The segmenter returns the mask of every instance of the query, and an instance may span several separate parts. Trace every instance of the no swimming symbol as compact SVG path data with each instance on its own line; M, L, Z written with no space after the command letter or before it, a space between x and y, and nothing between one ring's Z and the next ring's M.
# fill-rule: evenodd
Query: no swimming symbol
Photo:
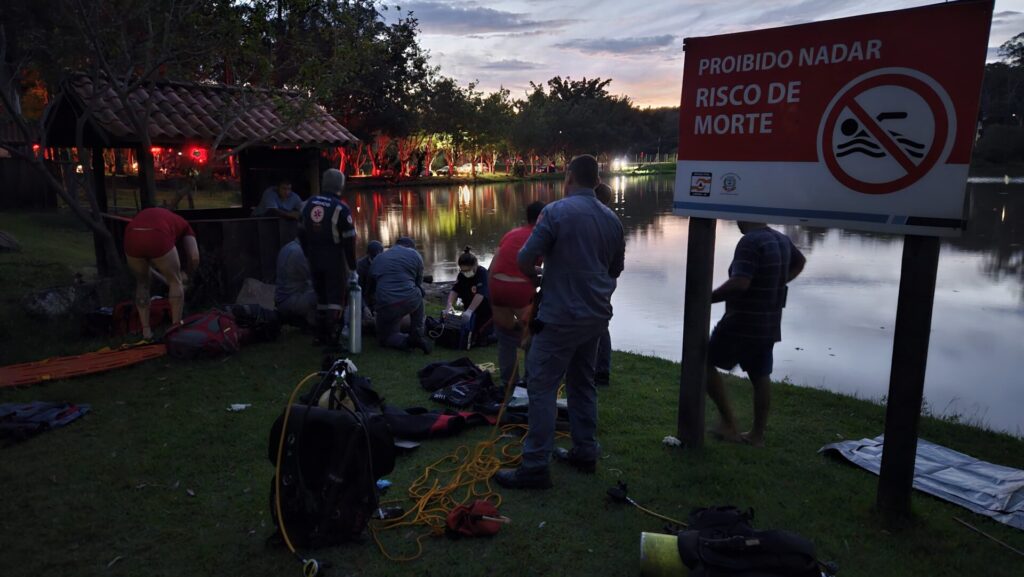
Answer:
M928 76L914 70L890 68L871 72L856 79L840 90L826 110L819 133L819 154L833 176L846 187L865 194L887 194L903 190L921 179L948 156L955 132L955 119L950 99L940 85Z

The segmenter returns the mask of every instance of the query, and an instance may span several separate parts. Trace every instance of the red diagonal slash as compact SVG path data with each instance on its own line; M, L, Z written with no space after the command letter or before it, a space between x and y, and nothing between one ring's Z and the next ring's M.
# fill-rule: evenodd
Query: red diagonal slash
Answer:
M871 133L875 138L904 169L908 174L912 174L917 170L917 166L884 129L858 104L854 98L850 98L847 106L858 119Z

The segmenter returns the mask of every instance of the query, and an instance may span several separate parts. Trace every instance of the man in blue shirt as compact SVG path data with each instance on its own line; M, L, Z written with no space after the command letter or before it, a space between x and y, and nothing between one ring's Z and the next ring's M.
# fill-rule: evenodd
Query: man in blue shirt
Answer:
M301 198L293 191L290 181L284 179L277 186L269 187L264 191L260 202L253 210L253 216L276 216L296 221L300 216L303 204Z
M316 321L317 297L312 284L309 265L298 239L294 239L282 247L278 255L276 265L275 307L285 322L313 327Z
M415 243L410 237L400 237L391 248L374 258L370 266L370 281L367 289L375 294L375 311L376 333L380 345L401 350L419 348L427 355L432 349L431 343L424 338L424 309L422 284L423 274L423 261L415 247ZM402 320L407 314L411 320L408 334L400 332Z
M807 260L787 236L760 223L739 221L738 225L743 235L737 245L727 281L712 292L712 303L726 301L726 312L713 331L709 343L707 377L707 392L718 408L722 420L714 433L723 439L763 446L770 401L770 390L774 343L780 341L782 310L786 303L787 284L802 272ZM740 434L722 378L716 367L728 371L738 365L746 372L754 388L754 425L749 433Z
M321 194L310 199L303 209L298 232L298 237L309 262L314 289L318 297L317 312L317 339L313 343L335 349L340 346L340 321L346 300L348 282L357 280L355 270L355 242L356 232L352 215L347 205L341 198L345 185L345 175L336 169L327 169L322 176Z
M541 301L531 327L533 335L527 359L529 402L529 430L524 441L521 466L514 469L502 469L495 474L495 481L505 487L518 489L550 487L549 462L553 450L559 381L565 376L573 448L554 450L555 458L587 473L594 473L600 449L596 439L597 415L597 393L594 378L598 342L612 315L611 297L624 265L624 232L619 218L595 197L594 189L599 183L598 163L594 156L584 155L573 159L566 169L565 198L547 205L542 212L528 240L518 254L517 262L524 275L540 282L535 264L542 256L544 264Z

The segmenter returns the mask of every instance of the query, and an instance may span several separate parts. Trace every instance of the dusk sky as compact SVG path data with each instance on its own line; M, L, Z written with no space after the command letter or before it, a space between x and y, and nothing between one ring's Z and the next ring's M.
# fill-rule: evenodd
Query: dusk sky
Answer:
M705 36L795 24L931 4L935 1L895 0L656 0L647 1L611 0L515 0L471 1L416 1L396 4L403 13L411 11L420 22L421 46L430 51L432 64L464 84L478 80L480 89L490 92L502 86L511 90L513 97L522 97L532 81L540 84L555 76L611 78L610 92L628 96L639 106L678 106L683 67L682 39L692 36ZM997 0L991 33L989 61L997 60L997 46L1024 30L1024 0ZM395 3L391 6L389 17L394 17Z

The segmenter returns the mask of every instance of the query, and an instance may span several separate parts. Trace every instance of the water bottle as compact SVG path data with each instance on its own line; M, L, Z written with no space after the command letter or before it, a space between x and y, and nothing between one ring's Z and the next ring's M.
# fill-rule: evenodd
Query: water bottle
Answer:
M357 279L351 279L349 285L349 300L350 312L349 319L350 321L348 335L349 339L348 348L350 353L355 354L361 353L362 333L362 299L361 288Z

